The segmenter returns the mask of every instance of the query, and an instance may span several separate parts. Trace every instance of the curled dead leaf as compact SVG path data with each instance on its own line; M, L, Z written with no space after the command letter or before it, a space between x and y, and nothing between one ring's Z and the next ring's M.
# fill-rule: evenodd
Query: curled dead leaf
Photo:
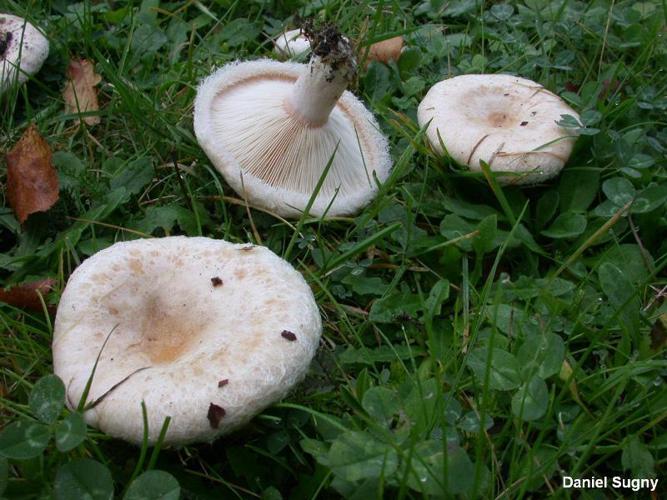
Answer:
M67 74L69 79L63 92L63 96L65 103L65 112L69 114L75 114L95 111L99 110L99 106L96 88L94 87L101 82L101 76L95 72L93 63L85 59L72 59L69 64ZM100 116L86 116L82 119L87 125L91 126L101 123Z
M24 222L30 214L47 210L55 204L59 197L59 187L57 173L52 163L52 152L47 142L40 134L36 126L32 123L15 145L7 154L7 192L8 200L20 223Z
M19 308L40 311L42 310L42 304L39 295L44 296L50 292L56 283L55 279L48 278L32 282L25 283L4 289L0 288L0 301Z

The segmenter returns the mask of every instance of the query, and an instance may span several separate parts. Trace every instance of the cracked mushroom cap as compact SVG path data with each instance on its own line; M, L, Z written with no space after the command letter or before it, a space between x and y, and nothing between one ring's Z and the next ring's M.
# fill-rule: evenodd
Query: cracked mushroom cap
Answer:
M372 114L346 87L357 73L349 41L336 31L318 38L309 64L263 60L232 63L224 66L200 83L195 101L194 128L199 143L213 164L237 193L253 204L284 217L300 217L329 161L333 157L332 165L310 210L311 215L322 216L351 215L366 205L376 195L378 184L388 177L391 167L388 144Z
M440 154L446 153L459 164L468 166L473 171L481 171L480 160L488 163L492 171L509 173L498 178L502 184L532 184L541 182L557 175L563 167L570 155L576 139L573 131L562 128L557 123L566 113L579 119L579 115L560 98L537 83L527 79L509 75L472 74L459 76L439 82L431 88L418 107L418 120L421 127L428 124L427 137L433 149Z
M0 92L4 91L15 83L22 84L31 76L37 73L48 56L49 50L49 44L47 39L38 29L21 17L8 14L0 14Z
M165 443L177 445L198 441L209 441L242 425L267 406L283 397L305 374L318 345L322 324L312 292L300 273L266 248L203 238L169 237L117 243L87 259L71 276L58 307L53 340L54 372L66 383L68 405L73 408L79 403L99 352L100 357L87 400L86 422L110 435L134 443L142 442L143 432L141 401L147 406L149 442L155 443L166 416L171 417Z

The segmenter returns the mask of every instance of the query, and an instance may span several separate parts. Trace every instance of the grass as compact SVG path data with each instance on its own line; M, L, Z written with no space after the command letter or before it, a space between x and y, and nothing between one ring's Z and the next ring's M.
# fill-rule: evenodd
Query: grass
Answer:
M44 277L56 277L59 287L45 300L54 305L70 273L88 256L116 241L177 233L264 244L299 268L313 288L324 322L324 339L308 377L286 401L270 407L241 431L210 444L174 449L138 449L81 426L80 416L63 409L58 382L51 377L49 314L29 313L0 304L0 425L8 426L0 440L0 455L31 458L0 458L0 489L8 498L75 497L92 477L101 497L127 492L131 478L152 497L161 491L188 498L419 498L423 497L542 498L649 497L647 490L561 490L562 476L659 477L664 484L667 459L666 265L667 261L667 96L666 2L547 0L483 4L474 0L390 1L114 2L0 1L0 11L24 15L47 31L52 52L38 77L0 97L0 148L6 152L33 121L52 147L62 189L57 206L19 226L0 189L0 277L7 285ZM291 22L293 12L337 23L359 46L403 32L408 45L397 64L372 64L361 72L355 91L375 113L391 142L396 166L380 197L357 216L324 222L306 217L294 224L245 206L225 184L196 143L192 130L192 105L198 80L229 60L270 56L270 38ZM574 154L560 178L525 189L498 186L491 174L472 174L431 153L416 124L416 106L430 86L445 77L470 72L510 72L536 80L568 100L582 115L583 127ZM100 125L88 128L63 110L64 71L71 56L91 59L102 76Z

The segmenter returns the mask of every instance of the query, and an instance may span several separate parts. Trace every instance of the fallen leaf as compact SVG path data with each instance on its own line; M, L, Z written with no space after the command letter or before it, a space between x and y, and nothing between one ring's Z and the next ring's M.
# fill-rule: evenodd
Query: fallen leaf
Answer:
M95 73L93 63L85 59L72 59L69 64L67 74L69 79L63 92L63 96L65 103L65 112L69 114L75 114L100 110L95 86L99 84L101 80L101 76ZM100 123L101 119L99 116L86 116L82 119L87 125L92 126Z
M42 311L42 304L40 300L39 295L45 296L52 289L56 282L54 279L48 278L33 282L25 283L10 288L0 289L0 301L16 307L31 310Z
M7 154L7 193L9 204L13 209L20 223L24 222L30 214L47 210L55 204L59 197L59 189L57 173L52 163L52 153L48 144L40 134L36 126L32 124L15 145Z
M403 36L398 36L372 44L369 49L368 60L373 60L385 63L392 61L396 61L399 59L403 46Z

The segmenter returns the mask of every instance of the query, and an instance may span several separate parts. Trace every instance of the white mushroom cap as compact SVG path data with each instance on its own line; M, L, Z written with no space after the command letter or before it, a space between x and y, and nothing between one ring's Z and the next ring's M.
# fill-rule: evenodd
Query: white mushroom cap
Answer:
M354 95L344 90L356 70L348 43L342 42L346 47L345 59L333 60L314 54L308 65L267 60L227 64L202 82L197 93L194 114L194 128L199 143L215 166L238 194L256 205L285 217L299 217L304 210L328 162L335 152L334 161L309 213L331 216L351 214L367 204L377 193L377 183L374 176L382 183L388 176L392 165L387 142L374 117Z
M4 91L15 83L21 84L31 76L37 73L48 56L49 50L49 43L45 36L30 23L20 17L8 14L0 14L0 92Z
M141 401L146 403L150 442L155 443L166 416L172 417L165 443L174 444L211 440L240 426L270 404L282 398L305 375L321 336L321 319L312 292L298 271L266 248L203 238L170 237L117 243L86 260L72 274L60 302L55 323L53 346L54 370L67 386L68 405L77 406L100 350L101 355L87 400L89 404L103 397L99 403L84 413L87 423L115 437L141 444L143 433Z
M533 81L510 75L494 75L472 74L459 76L439 82L431 88L418 107L418 120L421 127L430 124L426 133L430 144L437 153L444 154L442 144L452 159L474 171L481 171L480 160L488 163L492 171L513 173L497 178L503 184L531 184L541 182L557 175L563 167L570 155L576 138L573 132L556 125L563 115L570 114L579 120L579 115L559 97Z
M310 43L300 28L283 32L274 41L274 53L283 58L297 58L304 55L310 51Z

